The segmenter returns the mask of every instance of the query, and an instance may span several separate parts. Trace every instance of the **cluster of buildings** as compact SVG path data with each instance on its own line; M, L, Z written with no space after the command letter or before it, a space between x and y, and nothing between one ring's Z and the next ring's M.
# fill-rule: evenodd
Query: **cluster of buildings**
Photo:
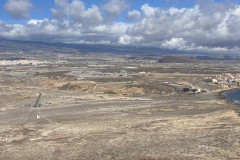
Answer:
M4 66L17 65L36 65L51 64L59 64L66 63L66 60L57 60L53 61L41 60L42 61L38 60L0 60L0 66Z
M4 65L2 66L9 65L35 65L44 64L48 64L51 62L46 61L32 60L0 60L0 65Z
M189 92L200 93L206 90L202 90L201 88L195 86L191 83L185 82L177 82L177 85L183 87L183 91L185 92Z
M202 89L199 87L195 86L191 83L187 82L178 82L174 83L164 82L164 84L172 86L175 88L175 91L180 92L184 91L182 92L197 93L205 92L208 90L206 89Z
M240 86L240 75L239 73L235 74L227 73L222 73L224 74L211 75L207 77L203 77L203 80L206 82L210 83L212 85L219 85L223 88L228 88L234 85L236 86Z

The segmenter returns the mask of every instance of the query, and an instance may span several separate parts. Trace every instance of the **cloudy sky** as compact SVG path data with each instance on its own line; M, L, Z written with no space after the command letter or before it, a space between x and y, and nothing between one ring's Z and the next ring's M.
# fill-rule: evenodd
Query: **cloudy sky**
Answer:
M226 53L240 53L240 3L236 0L145 0L52 0L0 0L0 38L19 40L72 43L97 44L101 44L135 46L142 47L140 46L158 47L164 49L169 49L185 51L192 51Z

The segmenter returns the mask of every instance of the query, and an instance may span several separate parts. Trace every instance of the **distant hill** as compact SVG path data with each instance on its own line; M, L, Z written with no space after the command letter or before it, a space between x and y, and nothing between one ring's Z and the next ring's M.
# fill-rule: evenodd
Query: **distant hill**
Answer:
M85 54L94 53L98 54L105 53L111 53L122 55L129 55L129 59L151 59L157 61L161 57L165 55L172 55L170 56L166 56L162 58L159 62L166 63L192 63L200 61L211 60L240 60L240 56L235 54L236 55L228 55L216 54L204 53L173 50L150 47L125 46L115 45L87 44L76 44L56 43L52 43L36 41L29 41L11 40L1 39L0 37L0 59L8 59L10 60L18 58L26 58L24 57L19 57L15 56L9 57L9 55L6 57L3 56L3 53L8 52L22 52L26 54L36 55L47 54L45 53L52 54L62 53L67 54Z
M72 49L77 50L82 53L112 53L125 55L130 54L142 55L151 56L162 55L171 53L178 54L177 50L176 52L175 52L171 50L166 50L158 48L152 47L143 47L125 46L111 45L91 44L76 44L56 43L52 43L33 41L26 41L10 40L6 40L0 39L0 51L6 51L10 52L14 51L27 52L32 52L32 50L39 49L44 50L47 52L53 52L58 53L58 51L62 53L63 51L61 50L66 49ZM70 50L69 54L73 53Z
M198 58L197 60L195 57L183 56L173 56L167 55L169 56L166 56L160 59L159 62L162 63L194 63L198 62Z
M196 58L200 60L240 60L240 57L235 56L221 55L222 56L219 55L217 56L197 56Z

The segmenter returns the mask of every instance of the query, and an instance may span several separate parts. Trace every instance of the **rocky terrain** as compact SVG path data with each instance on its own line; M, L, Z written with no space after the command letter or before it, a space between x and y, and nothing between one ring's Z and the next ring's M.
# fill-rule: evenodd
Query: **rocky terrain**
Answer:
M71 55L60 53L53 58L48 60L34 56L30 58L41 61L37 64L0 65L0 159L89 159L129 159L133 160L202 159L240 159L240 129L239 106L219 97L218 91L223 91L215 85L203 81L203 77L218 73L239 72L238 62L219 62L169 63L159 63L155 60L149 59L129 59L130 55L103 54L100 56L92 53ZM189 85L207 90L205 92L184 92L183 89ZM6 53L6 58L11 53Z

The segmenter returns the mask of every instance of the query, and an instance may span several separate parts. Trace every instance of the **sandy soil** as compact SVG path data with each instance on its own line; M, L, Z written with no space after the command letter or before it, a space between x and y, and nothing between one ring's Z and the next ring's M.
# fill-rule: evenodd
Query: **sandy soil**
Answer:
M236 106L232 104L228 104L223 100L216 99L214 95L175 95L152 97L148 100L141 99L135 100L106 100L95 102L87 102L79 104L36 108L30 108L0 112L0 134L1 132L0 155L1 159L217 159L237 159L240 155L240 145L239 141L240 137L240 120L235 110ZM36 118L38 114L40 118Z
M90 79L78 80L74 77L69 77L64 74L71 68L54 68L59 71L53 73L53 67L50 73L48 67L35 68L24 66L22 70L26 71L32 76L11 76L5 75L13 70L21 71L21 67L17 66L0 72L0 159L13 160L32 159L36 160L49 159L118 159L141 160L146 159L150 160L177 159L208 159L212 160L229 159L240 159L240 129L239 106L221 99L215 91L198 94L191 94L174 91L172 87L162 84L166 81L186 81L206 87L197 74L186 74L174 73L159 73L155 72L144 76L132 76L129 85L129 77L116 79ZM41 92L40 107L32 108L38 97ZM68 88L61 88L68 83ZM128 92L132 94L122 94Z

